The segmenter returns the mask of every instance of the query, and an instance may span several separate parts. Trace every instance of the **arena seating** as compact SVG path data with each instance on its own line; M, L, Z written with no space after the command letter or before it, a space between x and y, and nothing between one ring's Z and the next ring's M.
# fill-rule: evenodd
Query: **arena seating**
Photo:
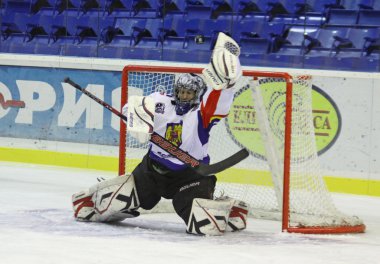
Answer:
M207 62L211 53L218 32L224 32L234 37L242 48L242 62L246 65L259 66L354 70L359 71L380 71L380 1L370 0L140 0L2 0L0 4L1 24L0 52L70 56L179 61L196 62Z

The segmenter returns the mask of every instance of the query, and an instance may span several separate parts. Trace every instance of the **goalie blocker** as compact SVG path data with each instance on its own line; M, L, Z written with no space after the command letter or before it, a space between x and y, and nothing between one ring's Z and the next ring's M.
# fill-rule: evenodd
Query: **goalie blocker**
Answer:
M127 125L127 129L131 136L137 139L140 143L144 143L148 141L153 133L154 119L154 110L155 104L153 98L148 97L144 96L132 96L129 98L128 105L124 106L122 110L122 114L126 116L128 120L126 123Z

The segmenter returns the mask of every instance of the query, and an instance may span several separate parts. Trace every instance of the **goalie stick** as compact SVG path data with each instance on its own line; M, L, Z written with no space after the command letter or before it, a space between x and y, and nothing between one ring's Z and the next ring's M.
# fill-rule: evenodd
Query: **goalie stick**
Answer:
M231 156L223 160L213 164L206 164L202 163L198 160L169 141L157 133L153 131L150 141L166 151L187 165L195 171L200 174L206 176L215 174L225 170L233 166L249 156L248 150L245 147ZM62 81L69 84L83 93L110 111L122 119L127 122L127 117L113 107L82 87L78 84L73 81L68 77L67 77Z

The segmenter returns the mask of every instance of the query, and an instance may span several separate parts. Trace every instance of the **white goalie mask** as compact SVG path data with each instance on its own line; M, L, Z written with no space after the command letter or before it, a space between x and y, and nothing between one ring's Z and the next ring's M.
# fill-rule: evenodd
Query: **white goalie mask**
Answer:
M181 74L176 82L174 89L174 93L176 113L179 115L183 115L187 113L191 109L196 106L198 106L207 88L207 87L203 79L199 76L195 74L189 73L184 73L186 74ZM182 101L179 96L179 92L183 89L194 90L195 94L194 98L188 101Z

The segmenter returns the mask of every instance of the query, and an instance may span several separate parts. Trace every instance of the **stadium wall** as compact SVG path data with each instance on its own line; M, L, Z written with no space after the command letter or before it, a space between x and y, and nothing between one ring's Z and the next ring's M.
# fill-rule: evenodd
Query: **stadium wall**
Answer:
M53 165L113 171L117 172L118 140L119 119L94 102L77 94L75 89L62 82L68 76L99 97L110 103L116 108L120 108L121 69L127 64L182 66L190 66L184 63L170 63L154 61L135 61L108 59L0 54L0 136L0 160L5 161ZM325 71L297 69L245 67L245 69L273 71L286 71L292 74L313 74L313 114L319 154L327 185L330 191L365 195L380 196L380 124L379 120L380 108L380 73L370 73ZM27 107L18 108L23 101Z

